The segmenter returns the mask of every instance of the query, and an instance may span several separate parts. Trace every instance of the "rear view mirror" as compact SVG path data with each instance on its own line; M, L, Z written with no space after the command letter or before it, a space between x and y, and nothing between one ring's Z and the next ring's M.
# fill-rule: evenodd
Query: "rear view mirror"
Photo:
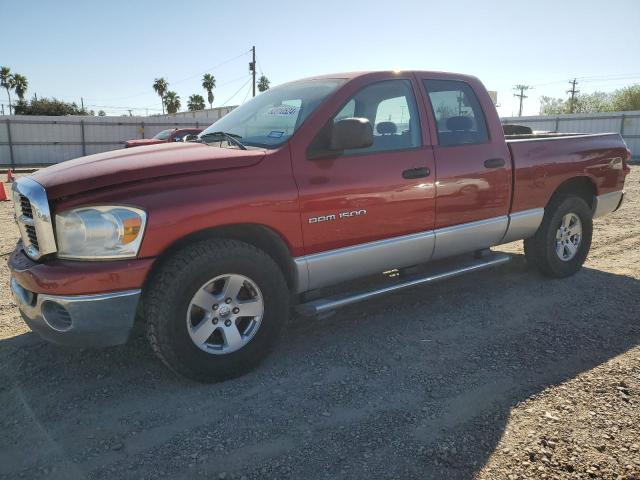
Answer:
M338 121L333 124L330 134L330 143L329 148L334 151L340 151L350 149L366 148L373 144L373 130L371 124L367 118L346 118Z

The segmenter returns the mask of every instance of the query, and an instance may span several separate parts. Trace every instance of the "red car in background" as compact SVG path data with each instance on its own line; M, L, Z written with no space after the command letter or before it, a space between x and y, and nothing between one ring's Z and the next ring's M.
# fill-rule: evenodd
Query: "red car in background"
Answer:
M187 135L197 135L203 131L199 128L184 128L182 129L167 129L160 132L151 138L145 139L136 139L125 141L124 148L158 144L174 142L182 142Z

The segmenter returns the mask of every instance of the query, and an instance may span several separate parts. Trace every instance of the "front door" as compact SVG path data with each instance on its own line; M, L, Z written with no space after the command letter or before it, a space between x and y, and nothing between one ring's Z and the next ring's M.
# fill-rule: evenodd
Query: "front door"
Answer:
M428 260L433 250L433 230L435 218L434 187L434 159L431 147L423 144L419 109L414 92L415 85L412 78L397 78L367 84L355 93L332 117L332 122L349 117L367 118L373 127L374 141L372 147L350 150L335 158L311 160L304 158L295 158L293 162L294 175L299 188L302 227L309 277L309 288L314 288L367 274Z

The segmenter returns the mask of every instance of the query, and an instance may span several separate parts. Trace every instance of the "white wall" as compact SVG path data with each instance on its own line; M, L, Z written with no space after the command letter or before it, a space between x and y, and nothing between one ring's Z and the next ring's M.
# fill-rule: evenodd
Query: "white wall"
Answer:
M145 117L131 117L127 116L111 117L76 116L0 116L0 166L9 166L22 167L52 164L87 155L122 148L125 140L141 138L149 138L167 128L201 127L205 128L232 110L235 107L224 107L194 113L188 112L172 115Z

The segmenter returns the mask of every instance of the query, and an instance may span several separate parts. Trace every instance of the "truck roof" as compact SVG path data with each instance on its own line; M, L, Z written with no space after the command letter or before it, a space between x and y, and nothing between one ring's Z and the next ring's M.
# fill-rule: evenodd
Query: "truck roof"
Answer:
M460 79L475 80L479 80L475 76L451 72L439 71L417 70L377 70L365 71L343 72L313 76L298 80L308 80L334 78L344 78L350 80L362 77L384 75L415 74L421 76L447 77Z

